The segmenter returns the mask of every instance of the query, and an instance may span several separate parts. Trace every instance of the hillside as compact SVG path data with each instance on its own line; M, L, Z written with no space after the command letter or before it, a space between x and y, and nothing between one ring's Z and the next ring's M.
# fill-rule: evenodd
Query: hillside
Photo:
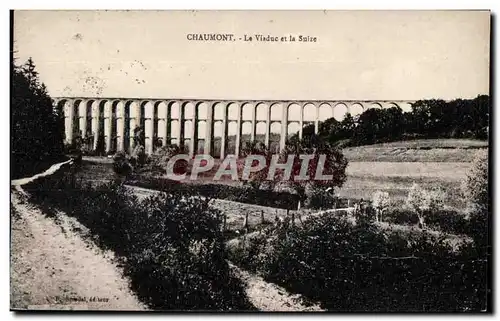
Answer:
M352 162L470 162L473 158L476 151L480 148L488 148L488 141L465 139L425 139L421 140L401 141L387 143L344 148L344 153L348 160Z

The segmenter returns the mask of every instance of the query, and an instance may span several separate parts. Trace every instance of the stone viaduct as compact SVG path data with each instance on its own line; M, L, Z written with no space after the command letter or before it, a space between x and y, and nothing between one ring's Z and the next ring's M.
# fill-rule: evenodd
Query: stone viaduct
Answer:
M340 121L348 111L353 117L370 108L387 108L398 106L405 110L410 110L412 101L376 100L378 101L342 100L315 101L307 100L224 100L197 99L129 98L54 97L55 107L64 110L66 143L73 143L76 135L81 135L83 139L92 137L93 149L97 149L99 137L104 137L104 152L131 151L133 147L134 129L140 126L145 130L145 147L147 153L152 153L159 140L161 144L174 143L188 147L190 155L209 152L212 156L222 158L229 154L239 155L243 140L253 141L258 140L270 147L271 137L279 138L279 145L275 147L276 151L283 149L288 135L297 133L301 138L305 127L314 125L314 131L318 132L320 122L333 117ZM228 137L234 137L230 151ZM218 141L218 151L214 151L214 140Z

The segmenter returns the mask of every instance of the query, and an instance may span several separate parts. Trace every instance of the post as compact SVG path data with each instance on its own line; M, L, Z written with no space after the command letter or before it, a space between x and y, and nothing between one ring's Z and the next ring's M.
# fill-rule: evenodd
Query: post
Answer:
M265 142L265 146L269 148L270 146L270 138L271 120L271 106L268 106L268 109L266 119L266 125Z
M208 104L207 112L207 116L205 130L204 155L205 154L212 155L212 149L213 129L213 104Z
M94 152L97 148L99 136L100 111L99 109L100 101L96 100L92 103L92 109L91 114L92 112L92 118L91 129L94 136L93 148Z
M222 130L221 140L220 149L220 159L224 159L226 155L225 150L226 146L227 134L227 106L222 104L220 105L222 105L224 109L223 111Z
M154 149L154 132L155 134L154 127L154 106L151 102L147 102L145 106L145 116L144 114L145 122L145 129L144 127L145 133L145 151L150 155L153 153Z
M159 106L164 106L164 108L162 108L163 113L162 115L158 115L159 120L158 123L158 132L161 127L162 129L162 137L163 146L165 146L169 144L168 140L169 124L169 116L168 105L164 102L160 102Z
M72 144L73 140L74 120L74 102L71 100L69 100L65 102L64 106L65 128L65 140L67 144Z
M116 108L117 118L117 151L124 151L125 149L125 105L123 101L119 101L117 104Z
M288 128L288 107L285 105L282 110L281 130L280 139L280 152L284 150L285 148L287 136Z
M299 140L302 140L303 136L303 132L304 120L303 110L304 106L300 106L299 126L299 131L298 136L299 134Z
M264 224L265 223L264 212L265 211L261 210L261 224Z
M315 106L316 108L315 125L315 134L317 135L319 132L319 106Z
M252 116L251 125L252 126L251 131L251 142L253 143L255 141L256 131L256 106L251 105L253 106L252 112Z
M237 105L237 128L235 146L235 155L238 159L240 153L241 135L241 129L242 117L241 108L242 108L238 103Z
M189 156L192 157L194 156L196 152L195 150L197 147L197 106L194 106L193 115L191 121L191 127L190 134L191 138L189 144Z
M245 233L248 233L248 211L247 213L246 211L245 216L243 227L245 231Z
M129 115L130 119L130 146L129 144L130 152L132 153L134 149L134 144L135 128L141 126L141 117L142 119L141 110L141 102L139 101L134 101L130 106L130 111Z
M104 134L106 139L105 140L105 151L106 153L110 152L111 148L112 124L112 101L106 101L104 107Z
M79 105L78 110L79 115L80 129L82 137L82 139L85 139L87 134L87 102L86 100L82 100Z
M176 136L179 148L183 146L183 137L184 117L184 109L182 105L182 102L178 102L179 108L178 122L178 126Z

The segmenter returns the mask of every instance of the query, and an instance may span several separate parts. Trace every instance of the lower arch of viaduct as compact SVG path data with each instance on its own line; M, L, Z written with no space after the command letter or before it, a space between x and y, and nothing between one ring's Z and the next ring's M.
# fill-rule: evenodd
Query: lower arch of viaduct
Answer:
M92 137L93 149L98 149L99 137L104 137L104 152L126 151L130 152L133 148L134 130L139 126L143 128L145 133L145 148L147 153L153 153L156 146L174 143L188 148L190 156L201 153L223 158L229 154L239 155L244 141L260 141L276 152L282 150L289 135L297 133L301 139L304 127L313 126L317 134L320 122L333 117L339 121L348 113L355 116L371 108L382 108L399 107L406 111L410 110L412 101L373 100L367 101L344 100L330 101L220 100L180 99L149 99L58 97L54 99L55 107L63 110L65 121L65 143L72 144L77 134L84 138ZM217 140L218 150L214 150L214 144ZM228 140L229 136L234 136L235 140ZM270 145L276 141L275 147Z

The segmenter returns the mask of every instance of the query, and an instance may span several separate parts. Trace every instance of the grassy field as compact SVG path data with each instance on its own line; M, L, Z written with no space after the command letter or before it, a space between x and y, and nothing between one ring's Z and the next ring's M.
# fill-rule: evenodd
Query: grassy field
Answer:
M338 194L342 197L370 199L373 193L378 190L387 191L394 200L400 200L406 197L409 188L415 183L428 188L441 186L447 193L447 205L460 208L463 204L460 194L460 183L465 178L471 162L478 149L488 148L488 142L468 139L428 139L424 140L404 141L347 148L343 151L349 162L347 173L348 179Z
M473 158L476 151L480 148L488 148L488 142L475 140L461 139L427 139L423 140L405 141L345 148L344 153L348 160L352 162L442 162L446 163L451 162L470 162Z
M438 139L436 140L420 140L371 145L345 149L344 152L349 161L347 172L348 179L339 192L339 196L347 198L362 199L370 199L373 193L378 190L387 191L394 200L404 199L413 183L417 183L427 188L440 186L448 193L447 205L460 208L463 204L459 193L460 183L465 177L471 161L478 148L487 148L488 143L484 141L449 139ZM112 170L111 159L105 158L86 158L82 171L79 176L98 182L116 178ZM214 183L212 178L220 161L216 160L216 166L212 171L200 175L198 181L188 183L202 184L206 182ZM239 181L232 181L228 177L218 182L221 184L240 185Z

